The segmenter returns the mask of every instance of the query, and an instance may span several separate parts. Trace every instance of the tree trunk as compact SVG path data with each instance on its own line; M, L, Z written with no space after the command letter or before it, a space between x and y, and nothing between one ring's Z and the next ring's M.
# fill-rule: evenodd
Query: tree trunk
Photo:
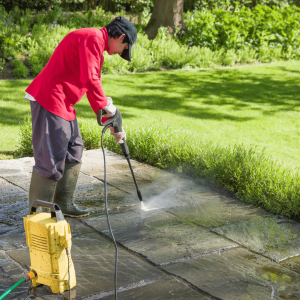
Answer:
M146 34L148 35L149 39L154 39L158 32L158 28L162 26L167 27L170 35L174 35L176 26L179 30L179 35L183 34L187 29L184 23L183 16L183 0L154 0L154 6L152 15L145 29Z

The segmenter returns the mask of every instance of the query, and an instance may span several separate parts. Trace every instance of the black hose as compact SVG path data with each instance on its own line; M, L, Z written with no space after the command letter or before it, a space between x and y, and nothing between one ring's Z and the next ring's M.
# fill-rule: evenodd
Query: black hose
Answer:
M103 128L101 138L101 145L103 153L104 165L104 183L105 203L105 208L109 230L113 240L116 252L115 261L115 267L114 284L115 296L115 300L117 300L117 273L118 255L118 250L116 241L112 231L109 219L108 211L107 198L107 189L106 170L106 164L105 153L103 143L103 138L104 134L106 131L111 125L111 123Z

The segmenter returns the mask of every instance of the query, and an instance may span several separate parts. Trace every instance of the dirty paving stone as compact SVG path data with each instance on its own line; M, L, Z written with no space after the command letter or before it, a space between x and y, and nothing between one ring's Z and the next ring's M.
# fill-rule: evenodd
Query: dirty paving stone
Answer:
M218 297L224 300L238 300L245 299L249 300L290 299L300 299L300 284L299 286L300 275L295 272L291 271L268 259L242 248L236 248L216 254L213 254L202 257L196 260L184 262L176 264L164 266L164 269L171 273L183 278L187 280L197 287L215 297Z
M99 174L103 174L104 170L104 164L102 150L98 149L96 150L83 151L83 154L81 171L89 175L93 176ZM128 163L124 156L114 153L108 150L105 150L106 155L106 159L107 173L121 172L129 169ZM148 167L148 165L131 160L133 170L140 168Z
M223 226L228 224L237 223L249 220L256 219L260 219L271 214L259 208L246 204L234 199L224 196L218 195L220 196L211 195L208 193L202 195L198 203L191 204L187 206L172 208L165 210L187 221L192 222L201 226L208 228L213 228Z
M179 299L186 300L196 300L194 299L203 300L207 300L212 299L182 283L175 279L163 279L149 284L124 291L118 291L118 299L121 300L134 299L141 300L170 300L175 300ZM99 299L110 300L114 300L114 294L99 298L95 297L94 300Z
M192 224L186 223L171 215L164 212L155 211L145 212L138 208L129 209L110 214L110 220L114 235L117 241L133 251L141 254L156 264L163 264L179 260L198 256L204 253L235 247L237 246L234 242L221 238L217 235ZM107 224L106 215L95 215L82 221L108 236L110 236Z
M31 173L32 172L32 168L34 165L34 158L32 157L24 157L24 158L9 160L0 160L0 177L6 178L7 175L18 175L22 174L22 175Z
M278 216L273 216L260 219L244 222L237 224L232 224L218 228L215 228L213 231L242 245L249 249L262 254L278 262L293 256L300 255L300 224L294 221Z
M18 201L26 199L28 196L26 192L25 192L21 189L9 183L5 180L1 178L0 179L0 204L1 204Z
M289 268L289 269L298 273L300 273L300 256L294 256L296 257L289 258L280 262L281 265L287 268Z

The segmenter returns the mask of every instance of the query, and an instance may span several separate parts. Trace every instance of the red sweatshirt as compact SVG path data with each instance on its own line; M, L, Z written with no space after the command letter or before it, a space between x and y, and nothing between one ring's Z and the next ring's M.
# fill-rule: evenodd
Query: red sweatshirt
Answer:
M89 28L75 30L67 35L56 48L50 59L42 71L32 82L26 90L27 93L34 97L37 102L48 111L68 121L73 121L76 117L76 113L73 107L86 93L91 106L97 115L97 109L103 109L107 104L107 99L102 88L101 79L101 71L104 60L103 52L107 50L108 46L108 35L105 27L101 29Z

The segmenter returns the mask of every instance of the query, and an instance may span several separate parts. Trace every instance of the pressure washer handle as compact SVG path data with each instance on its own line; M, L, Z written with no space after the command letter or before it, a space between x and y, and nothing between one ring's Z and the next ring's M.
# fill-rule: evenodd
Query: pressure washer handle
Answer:
M106 110L98 110L97 113L97 121L100 126L106 126L113 127L115 132L116 133L121 132L123 131L122 126L122 117L120 112L118 108L116 108L116 112L114 116L109 118L104 116L106 115Z
M60 208L57 204L44 201L40 200L36 200L32 205L30 214L35 213L36 213L38 207L42 207L51 209L50 210L51 216L51 218L56 217L57 222L65 220L64 219L64 217Z

